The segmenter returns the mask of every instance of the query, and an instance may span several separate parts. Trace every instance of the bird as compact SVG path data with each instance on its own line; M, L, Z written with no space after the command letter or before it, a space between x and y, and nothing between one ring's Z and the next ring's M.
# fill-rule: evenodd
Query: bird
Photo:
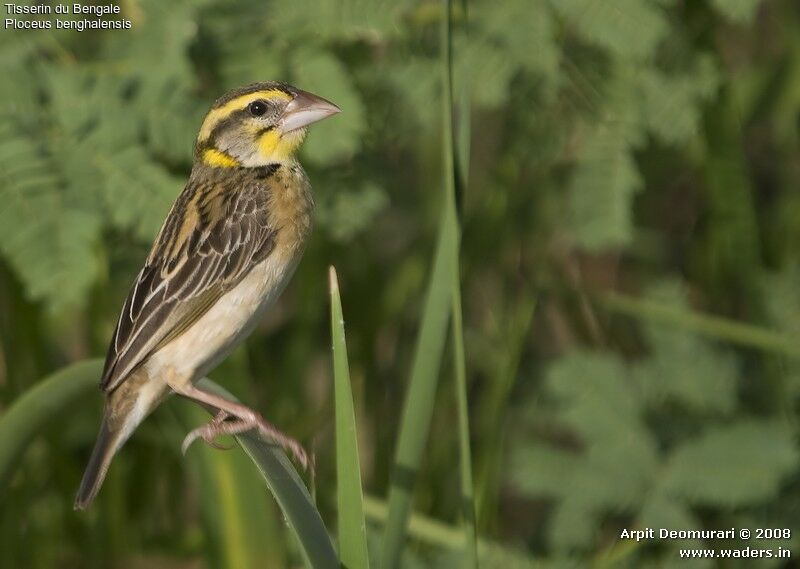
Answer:
M202 122L194 147L193 163L187 183L174 202L123 305L107 353L100 383L105 399L100 431L74 501L75 510L87 509L97 495L115 455L144 419L172 393L193 400L215 411L212 421L191 431L183 441L183 452L198 438L213 446L216 436L253 431L290 451L298 462L307 468L309 456L297 441L284 434L249 407L198 387L195 383L222 361L250 332L287 285L301 257L312 228L314 204L310 182L296 155L310 125L340 112L341 108L323 98L280 81L258 82L229 91L216 100Z

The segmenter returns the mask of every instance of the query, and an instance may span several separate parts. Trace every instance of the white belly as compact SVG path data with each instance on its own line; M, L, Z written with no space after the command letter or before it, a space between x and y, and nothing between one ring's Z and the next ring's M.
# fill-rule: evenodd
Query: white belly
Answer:
M259 264L235 287L222 296L202 317L180 336L151 356L146 365L150 377L165 377L165 373L172 373L177 380L194 381L204 376L227 356L252 330L264 312L279 296L296 268L297 259L286 259L273 254Z

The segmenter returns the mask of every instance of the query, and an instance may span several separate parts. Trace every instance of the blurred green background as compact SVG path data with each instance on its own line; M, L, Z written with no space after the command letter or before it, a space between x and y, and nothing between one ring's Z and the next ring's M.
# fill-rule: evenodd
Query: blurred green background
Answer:
M456 100L470 100L470 182L463 196L462 287L478 531L493 547L482 566L683 567L675 548L703 545L698 542L620 543L621 528L800 528L800 456L796 415L800 385L800 146L800 5L792 0L474 0L455 12ZM282 79L335 101L345 112L313 128L300 157L313 182L318 206L317 229L292 284L252 338L211 376L317 452L317 503L329 525L335 517L332 390L326 266L337 266L342 290L366 492L375 512L385 500L396 434L442 202L439 2L347 0L120 0L130 31L1 31L0 49L0 413L42 377L70 362L102 355L133 277L191 166L193 140L208 105L227 88L258 80ZM298 549L253 467L240 453L194 448L181 458L179 440L202 416L188 403L172 400L144 424L120 454L93 509L76 515L71 503L99 423L100 392L61 415L31 446L0 496L0 567L234 568L299 566ZM437 523L419 526L409 542L407 567L457 567L459 491L451 358L445 357L440 394L414 508ZM797 534L790 541L730 542L727 547L799 548ZM371 517L370 540L380 541L380 516ZM784 567L776 558L758 566ZM690 566L717 567L712 559Z

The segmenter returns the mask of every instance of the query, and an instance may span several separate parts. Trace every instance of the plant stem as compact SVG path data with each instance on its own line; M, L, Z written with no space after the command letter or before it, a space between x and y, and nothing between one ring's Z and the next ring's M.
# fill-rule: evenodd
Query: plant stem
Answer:
M603 292L594 296L606 310L685 329L716 339L752 348L794 356L800 356L800 344L795 340L778 332L729 319L666 306L657 302L640 299L614 292Z

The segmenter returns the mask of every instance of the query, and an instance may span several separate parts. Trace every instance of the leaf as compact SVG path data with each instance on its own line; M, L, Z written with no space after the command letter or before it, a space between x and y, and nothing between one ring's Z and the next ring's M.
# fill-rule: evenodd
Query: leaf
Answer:
M549 370L545 381L548 391L554 395L556 405L561 409L559 415L564 423L581 435L586 441L595 442L615 441L633 430L640 430L642 406L638 385L634 382L623 363L616 357L607 354L574 352L558 360Z
M633 149L642 142L642 129L636 113L637 95L632 86L636 73L634 68L624 66L616 68L607 90L608 101L602 117L586 127L579 147L574 171L570 181L569 222L578 244L591 252L627 245L633 237L632 202L635 194L642 186L643 182L632 156Z
M353 85L344 66L332 55L323 51L306 49L298 51L293 59L293 70L297 86L330 100L341 108L342 112L336 116L313 126L303 147L302 153L312 162L321 165L327 165L349 158L360 149L362 135L365 128L365 111L359 95Z
M644 332L654 354L637 368L649 399L655 404L664 400L677 403L695 411L730 413L737 407L737 383L738 369L737 362L730 355L712 347L694 334L672 327L647 322ZM651 288L646 295L649 299L679 310L687 310L686 294L677 283L665 282Z
M597 295L600 302L610 311L634 317L641 320L675 328L717 341L723 341L738 346L760 350L770 353L796 356L800 355L800 350L790 335L780 333L768 328L693 310L682 310L616 292L607 292Z
M464 534L464 546L461 552L460 567L478 569L479 565L476 501L476 490L474 481L465 340L461 284L461 250L458 242L450 251L451 265L451 331L454 377L454 398L456 407L458 430L460 496L461 522ZM442 41L445 45L441 59L442 84L445 97L445 115L442 122L442 131L446 156L444 162L444 181L448 208L458 217L458 199L468 191L469 183L471 139L471 99L467 85L473 80L469 70L458 75L452 46L453 23L452 6L449 0L443 4L447 9L447 18L440 29Z
M197 13L207 2L182 0L168 5L152 0L141 0L137 7L141 12L140 21L127 33L109 38L105 45L107 57L123 64L132 102L137 115L143 119L148 142L154 151L174 162L187 162L192 156L193 142L206 106L189 96L197 80L197 74L193 68L189 50L198 33Z
M0 118L4 121L26 121L22 124L29 124L27 121L35 121L41 118L41 108L37 101L41 94L41 88L38 84L33 66L28 66L16 61L0 61L0 71L14 77L15 81L1 82L0 87Z
M389 510L382 559L382 568L389 569L400 566L415 482L429 434L448 323L453 316L455 295L454 290L459 282L460 229L456 201L456 149L452 119L454 106L452 80L453 64L451 49L451 5L449 0L443 3L445 16L440 23L441 74L443 95L441 125L443 146L443 175L444 205L440 220L435 254L422 314L422 319L416 341L408 389L405 398L395 454L395 462L389 494Z
M456 44L456 49L460 56L459 64L465 68L460 73L468 73L471 77L470 88L470 95L475 104L481 106L489 108L498 108L508 100L510 83L517 68L504 49L491 44L481 42L479 37L475 39L471 37L464 42Z
M617 0L610 2L599 0L549 0L552 6L583 39L616 55L633 59L649 59L653 54L660 41L665 38L669 31L665 15L657 2L650 0Z
M719 70L710 58L705 57L700 59L693 69L685 73L668 75L655 69L647 70L641 74L642 90L642 106L643 120L657 137L666 144L678 144L687 141L699 133L702 105L713 96L720 81Z
M658 464L657 448L643 421L643 406L639 386L622 361L610 355L576 352L561 358L549 369L544 385L556 408L556 417L547 421L557 427L566 427L576 438L577 450L568 450L523 439L515 444L512 452L513 466L511 478L516 488L533 498L552 498L555 510L548 536L554 547L588 547L603 516L608 513L632 512L646 495L653 482Z
M596 531L596 516L587 506L576 499L569 499L556 510L548 527L548 542L555 548L559 550L567 550L577 548L588 548L592 542Z
M738 507L757 504L775 497L783 481L799 467L800 455L795 443L792 429L782 422L765 420L743 420L736 423L709 429L701 435L680 445L671 455L664 476L664 489L675 498L684 500L693 505L723 507Z
M416 342L408 389L404 404L397 444L395 466L389 497L390 510L383 557L383 567L395 567L400 557L407 519L410 512L413 482L420 465L432 418L441 361L446 337L451 305L451 283L452 275L451 250L458 247L458 232L455 212L447 208L442 217L432 270L426 293L421 322Z
M278 446L266 442L255 435L246 433L235 438L259 470L282 510L288 524L298 539L306 565L312 569L339 569L340 565L323 522L306 488L283 451ZM216 384L207 379L201 379L198 385L234 401L235 399L232 395Z
M463 531L432 518L413 512L409 518L408 535L420 543L452 551L453 555L446 554L442 560L448 568L452 558L463 562ZM481 567L528 568L537 566L533 559L520 550L492 541L481 539L478 544ZM388 517L388 507L386 503L372 496L365 496L365 512L370 522L377 525L384 524ZM413 551L408 549L404 551L402 568L414 566L411 561L418 563ZM370 530L368 536L371 553L380 543L380 533ZM455 566L463 569L463 564Z
M580 465L581 458L578 453L560 449L534 441L515 446L509 471L509 478L514 487L523 493L531 497L542 496L550 497L561 496L565 490L565 485L564 481L569 479L571 475Z
M573 484L571 498L580 500L582 504L599 513L614 512L631 512L643 500L651 486L658 467L657 448L655 442L643 425L617 440L591 445L582 462L571 478Z
M42 379L13 402L0 416L0 490L4 489L10 478L14 468L19 464L21 455L31 443L32 439L44 429L47 424L60 417L78 401L96 389L102 369L102 360L90 360L68 366Z
M258 471L252 467L248 456L239 452L219 452L205 445L197 445L197 450L188 454L186 459L197 477L197 495L207 540L210 544L209 566L231 567L286 566L286 561L275 541L284 541L283 523L276 506L270 497L263 490L263 482ZM182 426L181 435L186 432L185 426L201 424L207 418L207 414L194 404L181 409ZM176 437L175 444L177 449L181 439Z
M219 70L222 88L230 89L259 80L276 79L284 76L285 72L278 46L271 45L265 35L262 23L266 18L270 18L272 5L260 2L254 5L230 4L218 8L213 12L208 24L212 28L214 36L218 38L220 53Z
M102 369L102 360L91 360L72 365L43 379L16 401L0 418L0 487L6 482L19 457L34 436L38 433L55 417L63 416L64 411L72 407L77 399L95 389ZM258 468L283 511L288 523L298 537L304 557L311 569L339 569L339 564L322 521L305 487L281 449L249 433L236 437L245 451ZM232 395L209 380L203 378L199 383L205 388L233 400Z
M335 269L331 266L329 270L329 285L331 297L331 327L335 392L337 493L339 544L339 553L342 565L348 569L367 569L369 565L358 446L355 417L340 295Z
M319 199L317 218L320 224L326 228L334 240L342 242L347 242L369 227L376 217L388 205L388 197L384 189L371 182L366 182L362 187L354 191L343 188L329 188Z
M765 307L769 321L775 329L783 333L783 337L795 344L795 340L800 332L800 289L800 266L793 262L781 272L768 274L762 277L761 288L761 295L765 302ZM800 394L800 363L794 358L786 359L786 381L788 388L786 395L791 399L796 399Z
M571 184L570 221L578 244L587 250L594 251L627 245L633 237L633 223L631 213L632 198L642 185L642 180L630 154L628 146L621 140L619 131L614 127L605 126L589 133Z
M701 529L701 526L685 505L659 493L654 493L647 497L638 518L638 522L642 527L661 528L665 528L672 529L677 528L689 530L692 529Z
M148 145L154 153L174 163L190 165L192 161L194 152L194 143L204 115L209 105L200 102L191 96L184 83L176 81L164 84L159 99L159 104L151 106L147 109L145 117L147 126Z
M55 310L82 302L100 267L94 252L100 233L100 213L94 204L87 202L84 196L69 191L69 186L64 187L54 172L57 168L30 137L17 131L7 122L0 122L0 220L0 249L10 262L26 286L27 294L33 299L46 301Z
M119 227L133 229L138 236L145 240L151 240L156 234L172 203L180 192L182 181L171 175L147 156L141 147L134 147L111 156L96 156L95 163L106 179L103 188L106 205L111 214L113 222Z
M435 61L427 58L410 56L393 63L382 76L375 76L374 81L387 80L392 91L405 97L405 105L395 112L402 113L403 120L401 124L411 130L415 141L421 138L420 130L425 135L431 131L431 125L435 125L440 119L438 105L431 105L431 101L438 97L440 89L438 71Z
M505 56L505 60L515 69L521 68L541 78L549 88L555 88L559 80L558 71L560 52L555 36L556 28L551 9L546 0L512 0L505 2L502 11L489 3L480 3L471 8L471 20L478 29L470 33L467 44L476 46L476 51L470 52L465 56L455 49L457 60L468 67L483 59L483 50L497 46L497 50ZM475 94L479 96L484 89L496 88L484 80L485 75L479 72L474 72L475 82ZM500 69L504 72L505 62L493 61L494 65L501 64ZM508 89L508 84L501 84L501 88Z
M656 528L690 530L704 530L702 524L690 511L686 505L657 491L648 496L637 519L637 526L644 528ZM669 568L674 567L678 568L686 566L686 561L680 558L679 549L695 548L700 549L706 547L705 541L698 539L689 540L670 540L665 543L667 550L664 556L665 560L664 567ZM714 567L712 563L695 562L694 567Z
M800 265L793 263L779 273L768 273L762 279L762 293L766 303L767 314L772 324L779 330L792 337L800 336L800 293Z
M354 40L362 38L373 41L397 35L400 30L401 17L411 2L406 1L386 0L343 0L333 3L317 2L313 0L278 0L271 5L270 22L271 28L292 37L305 36L327 40Z
M705 197L708 220L706 234L707 243L695 253L704 265L705 279L710 285L710 293L723 299L735 289L750 290L757 285L755 277L758 273L762 262L761 240L757 207L758 186L747 167L744 146L744 134L738 124L739 116L739 105L730 89L722 89L714 104L709 106L705 114L706 155L702 165L705 188Z
M60 128L58 144L60 148L79 145L86 154L80 162L88 162L95 153L109 153L141 143L142 125L136 120L130 120L135 114L135 108L125 96L127 84L114 75L102 75L86 70L74 71L52 66L46 69L47 91L51 102L50 115Z
M761 3L761 0L713 0L713 4L720 13L736 23L745 25L753 22L757 9Z
M194 74L189 56L189 46L197 35L196 14L209 0L178 0L167 5L157 0L140 0L137 4L138 16L136 24L124 34L109 34L104 45L105 56L124 65L129 78L138 81L141 88L138 96L146 100L157 97L164 82L174 78L180 79L184 85L191 85L194 78Z

